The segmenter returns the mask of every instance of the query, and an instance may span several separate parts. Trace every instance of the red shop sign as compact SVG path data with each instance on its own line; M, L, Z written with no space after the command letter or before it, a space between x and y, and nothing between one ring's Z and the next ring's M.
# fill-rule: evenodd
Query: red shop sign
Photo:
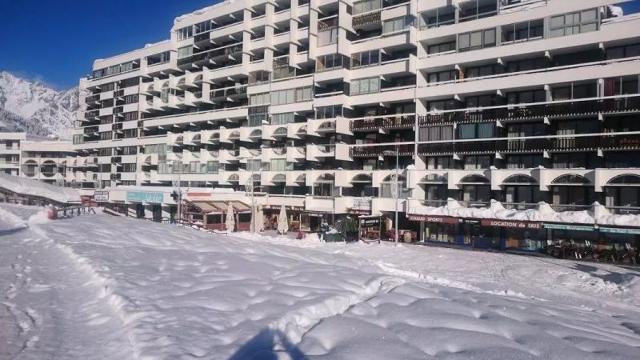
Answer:
M456 224L459 222L457 218L445 216L418 215L408 215L408 220L413 221L418 221L430 223Z
M532 222L509 220L485 219L481 220L481 226L494 227L514 228L523 229L542 229L542 223L538 222Z

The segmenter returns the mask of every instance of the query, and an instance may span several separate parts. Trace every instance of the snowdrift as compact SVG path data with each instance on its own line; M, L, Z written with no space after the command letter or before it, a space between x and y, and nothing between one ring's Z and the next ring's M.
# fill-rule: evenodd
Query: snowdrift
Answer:
M577 223L606 225L629 226L640 227L640 215L631 215L633 214L621 215L611 214L605 207L595 202L590 210L557 212L550 205L545 202L539 202L537 209L518 210L514 209L506 209L501 202L491 200L489 207L483 208L468 208L463 206L456 200L449 198L446 205L438 207L422 207L409 209L409 214L422 215L445 216L471 218L527 221L540 222Z
M80 203L80 193L75 189L68 188L51 185L43 182L31 179L4 174L0 174L0 187L17 194L28 196L40 197L61 203Z

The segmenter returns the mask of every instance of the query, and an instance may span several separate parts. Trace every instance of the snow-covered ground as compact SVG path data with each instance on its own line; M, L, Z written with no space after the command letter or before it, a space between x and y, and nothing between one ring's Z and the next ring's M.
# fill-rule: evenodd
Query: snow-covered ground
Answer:
M36 208L2 205L3 209L20 217L29 227L0 236L0 345L0 359L337 359L639 359L640 350L640 274L636 271L608 265L441 248L382 244L325 244L309 240L214 234L174 226L100 214L48 222Z

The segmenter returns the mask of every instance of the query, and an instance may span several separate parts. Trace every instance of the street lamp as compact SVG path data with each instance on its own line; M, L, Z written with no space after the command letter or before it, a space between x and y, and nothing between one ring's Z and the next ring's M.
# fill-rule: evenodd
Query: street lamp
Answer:
M176 160L173 160L170 167L171 168L171 172L177 175L177 181L178 182L174 181L174 186L177 187L177 198L176 202L177 204L176 215L177 219L176 223L182 222L181 212L182 208L181 203L182 199L181 180L182 164ZM178 166L175 166L177 162Z
M251 234L256 232L256 227L255 220L256 212L254 184L254 180L255 170L253 170L253 168L250 171L250 177L246 184L248 186L250 182L251 192L251 213L250 226L250 230ZM238 157L238 160L247 160L252 158L246 157ZM261 173L262 169L260 169Z
M393 194L395 201L395 219L394 223L395 227L395 231L394 238L396 247L398 243L398 222L399 200L399 153L397 145L394 152L391 150L383 151L384 156L390 156L395 155L396 159L395 174L395 186Z

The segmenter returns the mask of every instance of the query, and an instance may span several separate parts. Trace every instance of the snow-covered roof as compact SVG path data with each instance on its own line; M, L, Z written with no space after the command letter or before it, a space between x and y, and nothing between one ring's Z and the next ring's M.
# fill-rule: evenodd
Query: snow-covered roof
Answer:
M15 193L27 196L35 196L49 199L56 202L63 203L80 203L80 194L76 189L66 188L48 184L43 182L31 179L4 174L0 174L0 188L2 188Z
M550 205L545 202L538 203L538 207L534 209L519 210L513 209L507 209L498 201L492 200L489 207L481 208L470 208L462 206L459 202L453 199L448 199L447 204L439 207L421 207L409 209L409 214L418 215L446 216L466 218L507 220L541 222L574 223L640 227L640 215L625 214L625 215L612 214L603 206L596 202L592 206L591 210L571 211L565 211L557 212Z

